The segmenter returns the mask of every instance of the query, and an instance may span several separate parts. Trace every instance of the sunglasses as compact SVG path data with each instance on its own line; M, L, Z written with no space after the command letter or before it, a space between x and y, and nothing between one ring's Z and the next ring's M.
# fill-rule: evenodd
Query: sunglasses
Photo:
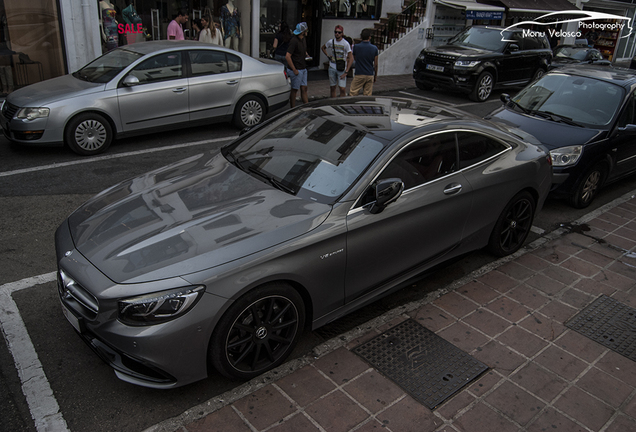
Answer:
M335 31L334 34L341 34L344 32L340 31Z

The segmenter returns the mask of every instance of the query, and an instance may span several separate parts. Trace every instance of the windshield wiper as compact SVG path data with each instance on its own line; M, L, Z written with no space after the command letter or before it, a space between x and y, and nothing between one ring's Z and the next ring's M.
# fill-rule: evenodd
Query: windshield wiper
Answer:
M230 162L243 171L245 171L245 169L241 163L238 159L230 150L227 150L222 152L224 156L231 159Z
M278 189L291 194L294 195L296 194L296 191L292 188L284 184L280 181L271 176L268 175L259 170L254 166L249 166L249 171L263 178L269 182L273 186Z
M549 111L534 111L531 113L550 120L555 122L559 122L571 125L580 127L584 127L583 125L566 116L559 115Z
M515 101L511 99L506 103L514 108L518 108L523 112L527 114L531 114L533 112L527 108L526 108Z

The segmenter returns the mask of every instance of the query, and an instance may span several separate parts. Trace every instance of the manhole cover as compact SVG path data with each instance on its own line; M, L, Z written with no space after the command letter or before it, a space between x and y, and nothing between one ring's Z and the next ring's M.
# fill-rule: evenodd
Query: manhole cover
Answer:
M602 295L567 322L566 326L601 344L606 347L636 362L636 310L620 302L605 295Z
M413 320L409 319L362 345L356 347L353 351L402 388L418 401L430 409L434 409L489 368L485 365Z

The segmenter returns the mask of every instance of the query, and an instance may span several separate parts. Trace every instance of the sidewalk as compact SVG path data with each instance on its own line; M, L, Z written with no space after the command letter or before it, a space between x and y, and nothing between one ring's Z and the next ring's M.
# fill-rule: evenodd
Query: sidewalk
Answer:
M373 87L373 94L389 91L393 91L402 90L410 88L415 88L415 83L412 74L402 75L379 76ZM326 98L330 98L330 88L327 71L312 71L313 78L308 81L308 91L309 101ZM348 94L350 86L353 78L347 78L346 94ZM336 93L339 94L339 89Z

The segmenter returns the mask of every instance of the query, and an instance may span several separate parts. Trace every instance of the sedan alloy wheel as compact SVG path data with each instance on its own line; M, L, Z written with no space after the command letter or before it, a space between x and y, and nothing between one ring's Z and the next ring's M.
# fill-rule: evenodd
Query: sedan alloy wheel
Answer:
M527 192L522 192L515 196L507 205L502 212L493 230L489 245L489 249L494 255L503 256L516 252L523 244L532 226L534 217L535 205L533 197Z
M112 130L110 125L106 119L100 115L91 113L81 115L72 120L67 129L66 140L70 148L75 152L82 155L88 155L100 153L107 149L110 145L112 140Z

